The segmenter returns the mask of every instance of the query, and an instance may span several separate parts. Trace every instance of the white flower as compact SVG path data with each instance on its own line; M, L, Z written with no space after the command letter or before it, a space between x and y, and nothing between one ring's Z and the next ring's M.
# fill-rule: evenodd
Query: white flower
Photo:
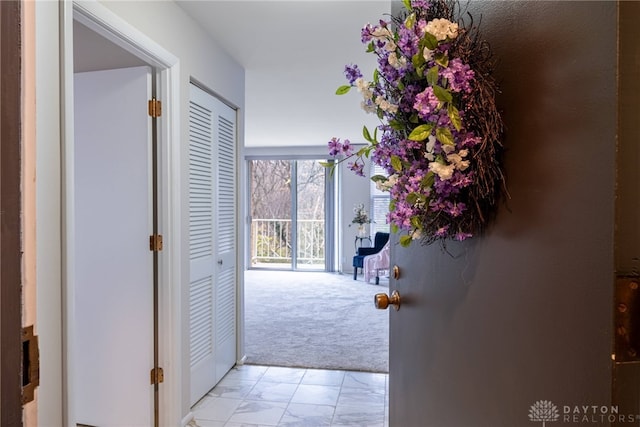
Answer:
M426 61L430 61L432 59L433 55L433 50L431 50L426 47L423 50L423 56Z
M376 38L382 38L393 39L393 35L389 29L385 27L377 27L371 33L372 36Z
M446 144L442 144L442 150L447 154L449 154L456 150L454 145Z
M429 170L433 172L439 176L441 180L447 180L451 178L455 169L455 165L451 164L447 165L437 162L430 162L429 165Z
M386 100L381 96L378 96L375 101L376 105L378 105L383 111L392 113L392 114L396 113L398 108L396 105L392 104Z
M455 167L457 169L462 171L466 170L469 166L470 162L467 160L463 160L463 156L459 154L453 153L447 155L447 160L451 162Z
M456 38L458 34L458 24L450 22L449 20L442 18L440 19L435 19L427 23L425 30L431 34L439 41Z
M376 186L377 189L381 191L388 191L396 184L398 179L398 175L396 174L392 174L385 180L378 180L375 182Z
M357 88L358 91L363 92L364 90L368 90L370 83L362 78L362 77L355 79L355 84Z
M429 135L427 144L426 145L426 149L425 158L426 158L430 161L434 161L435 157L434 155L434 151L436 140L435 136L431 135Z
M369 100L373 98L373 92L369 89L371 84L371 83L367 81L362 78L359 78L355 80L355 84L357 89L362 95L365 100Z
M399 69L405 67L407 63L407 58L403 56L402 56L398 58L397 53L393 52L389 55L388 60L389 64L395 68L395 69Z
M377 109L374 103L363 101L361 103L361 108L367 113L376 113Z
M396 50L397 46L393 40L388 40L386 44L385 45L385 50L389 52L393 52Z

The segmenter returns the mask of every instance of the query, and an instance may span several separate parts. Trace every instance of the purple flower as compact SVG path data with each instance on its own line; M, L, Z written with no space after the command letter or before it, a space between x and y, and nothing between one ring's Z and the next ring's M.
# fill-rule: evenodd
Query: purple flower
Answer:
M465 204L461 202L457 203L453 203L449 202L448 204L449 206L448 210L449 214L453 217L459 217L466 209L466 208Z
M416 96L415 101L413 108L417 111L421 118L426 119L433 112L437 110L440 102L435 95L432 87L427 87L424 91L420 93Z
M353 153L353 148L349 140L347 139L344 140L344 143L341 142L339 138L334 137L328 142L329 154L330 156L334 157L338 156L342 154L348 157Z
M364 177L364 163L356 160L356 161L348 163L348 168L358 175Z
M372 24L367 24L366 26L362 28L361 35L361 40L363 44L365 44L372 40L372 33L374 29L371 25Z
M462 241L473 236L471 233L468 233L460 231L461 232L456 233L454 237L454 239L458 241Z
M363 76L360 70L359 69L358 65L353 64L351 65L346 65L345 68L344 72L345 76L351 85L353 86L358 78L362 78Z
M406 28L405 26L401 26L398 31L399 39L398 37L397 45L402 52L406 57L410 58L418 52L419 38L412 29Z
M474 79L475 75L474 71L470 69L469 65L465 64L459 59L455 58L449 62L449 66L442 70L440 74L448 80L450 88L454 92L470 92L471 90L470 82Z
M419 9L428 10L430 5L428 0L411 0L411 7L414 9Z
M444 225L436 230L434 234L437 237L445 237L447 234L449 227L449 225Z
M353 148L351 145L350 140L346 139L345 139L342 146L342 150L344 155L346 156L350 156L353 152Z

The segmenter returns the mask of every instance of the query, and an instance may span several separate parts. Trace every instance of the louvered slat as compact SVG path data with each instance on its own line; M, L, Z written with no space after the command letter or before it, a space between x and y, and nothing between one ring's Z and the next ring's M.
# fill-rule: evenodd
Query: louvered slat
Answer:
M211 277L207 277L192 283L190 287L190 366L195 365L213 352L213 338L212 334L214 325L213 324L212 284Z
M213 187L212 165L213 157L212 152L213 148L211 110L191 101L190 106L189 135L190 139L189 150L189 213L190 225L189 229L190 247L190 259L194 260L212 255L213 251L212 231L213 227Z

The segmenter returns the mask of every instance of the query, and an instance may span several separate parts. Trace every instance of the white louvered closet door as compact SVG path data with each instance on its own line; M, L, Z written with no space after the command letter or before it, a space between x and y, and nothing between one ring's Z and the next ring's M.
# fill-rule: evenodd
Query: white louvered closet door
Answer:
M190 241L190 355L191 377L191 404L195 403L211 389L234 366L236 359L236 227L236 112L213 96L192 85L190 94L189 151L189 219Z

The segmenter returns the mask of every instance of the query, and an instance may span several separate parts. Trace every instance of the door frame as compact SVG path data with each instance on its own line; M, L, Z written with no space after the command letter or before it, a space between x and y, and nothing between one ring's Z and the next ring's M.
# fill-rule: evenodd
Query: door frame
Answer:
M164 424L172 424L181 419L183 379L181 370L182 350L182 301L180 287L181 261L180 190L180 160L179 59L101 4L74 0L73 2L60 2L61 50L62 114L61 118L62 156L61 163L62 178L62 276L63 308L63 425L75 425L74 386L75 322L74 301L75 297L74 258L74 167L73 38L73 21L77 20L100 35L138 57L153 68L156 81L156 97L164 102L163 115L159 123L158 136L158 199L159 231L166 236L164 247L159 257L158 306L160 337L159 348L160 366L164 367L165 382L160 386L159 420Z
M0 8L2 44L0 51L2 58L0 62L2 97L0 108L3 119L0 131L0 209L3 217L0 244L0 300L2 304L0 311L0 396L2 407L0 418L0 425L15 426L22 425L23 418L22 397L22 284L22 227L21 218L23 210L21 184L23 139L21 134L22 120L22 35L20 26L22 22L22 2L2 2Z

